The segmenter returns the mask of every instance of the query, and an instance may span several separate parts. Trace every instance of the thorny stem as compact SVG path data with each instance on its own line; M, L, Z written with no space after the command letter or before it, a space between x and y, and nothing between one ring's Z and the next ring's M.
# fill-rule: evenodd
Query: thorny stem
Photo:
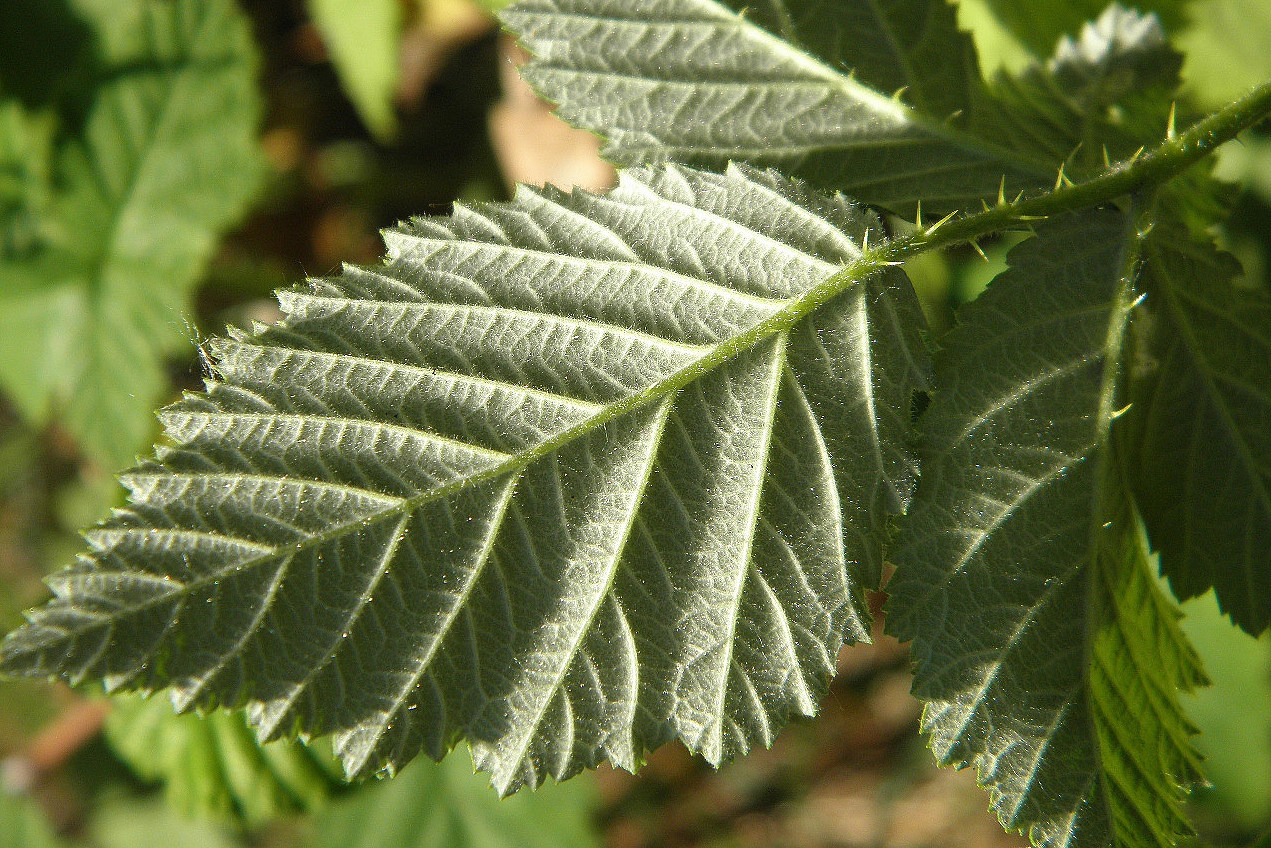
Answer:
M1107 203L1143 187L1162 184L1213 152L1218 147L1271 113L1271 85L1270 81L1256 88L1243 97L1203 119L1184 132L1166 140L1157 148L1117 164L1101 175L1076 184L1064 183L1052 191L999 204L983 212L956 218L879 247L878 252L891 254L885 259L895 261L921 251L967 241L1038 218Z

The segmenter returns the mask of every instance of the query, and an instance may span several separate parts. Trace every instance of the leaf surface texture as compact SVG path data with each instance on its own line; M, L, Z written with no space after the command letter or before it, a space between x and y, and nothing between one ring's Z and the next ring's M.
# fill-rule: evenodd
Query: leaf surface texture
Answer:
M264 739L290 732L331 733L351 775L400 766L421 749L438 758L462 735L501 791L566 776L606 759L633 769L655 745L678 737L715 764L770 741L789 715L814 712L843 638L864 638L861 584L877 584L888 513L905 507L916 475L908 415L913 393L926 380L921 313L904 274L889 268L829 295L822 284L857 259L874 217L841 198L824 198L768 173L736 168L721 176L672 166L627 173L608 196L523 189L514 203L459 209L451 219L419 219L386 235L390 261L283 294L283 324L212 345L217 382L162 413L171 447L125 477L134 502L89 536L93 556L51 580L56 599L4 644L4 671L105 678L111 686L172 687L177 705L247 704Z
M941 764L974 765L1005 828L1026 832L1038 846L1168 846L1189 829L1182 812L1182 788L1200 779L1189 724L1179 708L1177 692L1204 682L1198 661L1176 625L1177 613L1156 586L1141 531L1106 433L1115 412L1137 239L1120 212L1093 212L1048 223L1010 254L1010 268L964 311L935 366L938 390L922 421L926 467L920 490L902 530L888 616L889 627L900 639L913 639L915 694L927 704L922 725Z
M1145 288L1147 296L1138 328L1145 354L1133 384L1128 452L1137 458L1131 479L1153 546L1160 552L1162 569L1177 595L1185 600L1214 588L1221 607L1240 626L1257 636L1271 624L1271 432L1271 299L1264 290L1236 287L1237 262L1207 241L1192 237L1179 222L1165 216L1146 243Z
M905 211L920 201L927 211L950 209L996 195L1002 175L1017 189L1052 181L1055 164L996 146L992 140L960 131L955 113L974 104L980 81L970 41L956 29L953 12L942 0L838 4L808 0L760 4L714 0L655 0L634 5L622 0L523 0L503 12L501 18L535 57L523 74L545 97L560 104L559 114L571 123L605 136L605 155L621 165L670 159L716 169L733 159L774 167L869 202Z

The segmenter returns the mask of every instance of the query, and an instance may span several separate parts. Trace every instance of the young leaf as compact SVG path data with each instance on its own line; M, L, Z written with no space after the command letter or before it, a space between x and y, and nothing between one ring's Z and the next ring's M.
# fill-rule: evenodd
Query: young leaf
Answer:
M526 793L500 800L484 779L473 773L472 762L466 751L455 750L442 762L416 761L393 780L375 782L358 790L351 798L336 803L317 817L313 827L315 848L558 848L591 848L601 844L590 821L595 789L589 780L576 779L566 784L543 786L531 794Z
M717 169L732 159L770 165L869 202L899 209L912 209L919 199L927 211L957 208L977 199L996 198L1003 173L1014 189L1053 183L1056 163L999 147L993 141L962 133L949 120L948 108L972 101L975 84L968 40L958 32L943 0L839 5L854 10L841 24L827 24L824 6L811 0L757 6L738 0L680 0L634 5L624 0L523 0L500 15L535 57L523 74L544 96L560 104L560 115L571 123L606 136L605 155L621 165L669 159ZM909 102L891 97L898 81L912 89ZM930 62L931 50L951 51L951 60Z
M173 446L126 477L134 504L91 534L92 558L52 578L55 599L3 645L4 672L105 678L111 687L172 687L178 706L247 703L264 739L293 731L331 733L351 775L400 766L422 748L436 759L462 734L501 791L570 775L605 758L633 768L647 749L678 736L715 764L771 740L790 714L814 712L844 637L865 638L860 586L877 582L888 512L904 508L916 473L908 448L911 395L926 379L920 310L904 273L867 262L848 272L876 218L843 199L817 196L774 175L740 168L718 175L672 167L627 172L608 196L522 189L514 203L459 209L450 219L420 219L387 234L390 262L283 294L283 324L212 345L220 382L162 413Z
M0 263L0 384L30 419L43 422L54 412L90 453L114 468L130 462L153 433L153 410L165 391L164 357L188 344L182 321L188 294L220 231L238 216L257 186L260 173L254 136L258 109L253 48L245 19L231 0L176 0L164 3L130 2L82 5L93 16L108 62L79 132L60 149L54 172L58 192L43 216L43 243L27 255Z
M887 623L897 637L914 640L915 694L927 703L923 724L940 763L976 766L1004 827L1025 831L1038 846L1169 846L1188 828L1181 812L1181 787L1199 779L1188 724L1177 703L1177 690L1203 681L1197 661L1177 627L1175 612L1156 587L1140 531L1108 442L1135 240L1121 213L1094 211L1039 227L1039 235L1011 251L1010 266L962 315L935 367L938 390L923 419L926 473L902 531Z
M1146 241L1144 281L1147 298L1136 324L1145 346L1132 388L1126 440L1136 460L1131 477L1135 496L1171 587L1181 599L1198 596L1213 586L1223 611L1254 636L1271 625L1271 463L1271 299L1264 290L1235 288L1238 263L1208 242L1194 239L1179 222L1164 220Z
M127 695L116 696L104 731L113 748L145 779L164 782L167 799L174 809L186 816L238 819L249 825L258 825L287 812L319 808L337 782L333 776L338 765L330 755L293 741L279 741L259 746L241 713L216 710L204 716L189 714L177 716L165 699Z

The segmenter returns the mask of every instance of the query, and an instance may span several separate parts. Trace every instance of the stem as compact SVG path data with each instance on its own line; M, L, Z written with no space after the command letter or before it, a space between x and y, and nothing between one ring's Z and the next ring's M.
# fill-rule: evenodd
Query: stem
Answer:
M958 218L881 247L878 252L888 251L888 260L896 260L920 251L966 241L1033 219L1106 203L1146 186L1164 183L1211 153L1218 147L1271 113L1271 86L1271 82L1259 86L1246 95L1195 124L1186 131L1149 152L1118 164L1112 170L1081 183L1061 185L1051 192L1000 204L983 212Z

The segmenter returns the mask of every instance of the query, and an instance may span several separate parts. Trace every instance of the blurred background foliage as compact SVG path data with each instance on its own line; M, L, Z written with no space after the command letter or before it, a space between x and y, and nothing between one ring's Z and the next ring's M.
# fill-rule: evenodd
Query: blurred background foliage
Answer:
M0 6L0 629L9 630L44 594L42 576L72 561L81 544L76 533L122 500L113 475L145 452L158 433L152 409L201 384L200 338L278 316L271 291L350 262L374 263L382 252L376 230L410 215L446 213L452 202L503 199L516 181L605 188L613 179L592 137L561 125L517 78L518 49L492 22L495 0L6 0ZM68 846L529 846L1019 846L1023 840L1001 832L971 774L935 770L916 730L920 707L910 696L906 650L890 639L846 650L820 718L793 725L774 746L716 773L675 745L659 750L638 777L607 770L500 802L461 749L441 764L417 761L393 780L348 787L323 742L259 745L236 713L175 717L163 698L102 698L54 684L0 681L0 848ZM1203 839L1212 844L1241 844L1271 820L1271 645L1232 629L1208 596L1186 604L1186 625L1216 684L1190 700L1213 785L1193 798ZM1145 0L1187 55L1179 114L1201 114L1271 76L1271 5L1262 0ZM1103 9L1103 0L960 0L959 19L976 37L984 73L1018 72ZM1271 268L1271 127L1223 149L1215 172L1239 192L1231 215L1215 234L1245 265L1247 286L1267 286ZM937 336L1002 267L1011 239L983 245L987 262L970 248L916 258L909 266Z

